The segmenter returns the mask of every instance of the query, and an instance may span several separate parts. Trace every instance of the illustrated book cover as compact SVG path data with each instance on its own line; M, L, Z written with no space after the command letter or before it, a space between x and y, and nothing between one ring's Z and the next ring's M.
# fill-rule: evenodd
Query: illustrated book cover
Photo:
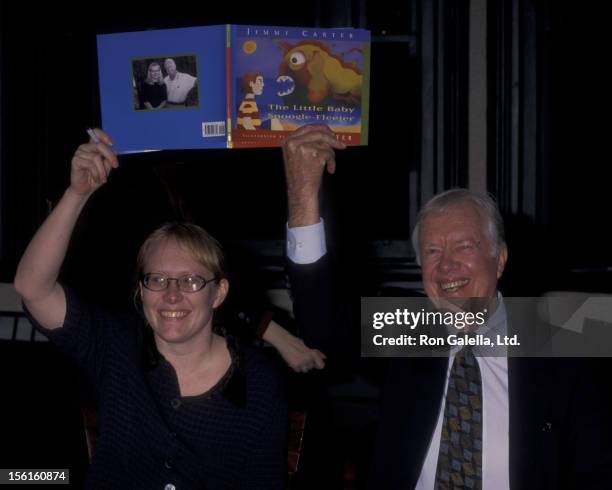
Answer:
M279 146L286 135L305 124L327 124L347 145L366 145L368 138L370 36L367 30L347 28L332 29L259 26L221 25L98 35L97 39L102 128L113 137L118 153L182 149L264 147Z

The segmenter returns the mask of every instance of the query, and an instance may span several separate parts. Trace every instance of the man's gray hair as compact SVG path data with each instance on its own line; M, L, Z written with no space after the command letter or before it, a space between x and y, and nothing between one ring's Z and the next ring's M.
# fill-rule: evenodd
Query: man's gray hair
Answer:
M492 245L491 256L497 256L505 243L504 226L503 219L496 203L492 196L488 194L479 193L463 188L456 188L439 193L429 200L419 212L416 219L416 223L412 235L412 244L416 254L417 263L420 265L419 230L421 223L431 214L435 212L443 212L449 209L468 203L474 204L484 215L487 221L487 232Z

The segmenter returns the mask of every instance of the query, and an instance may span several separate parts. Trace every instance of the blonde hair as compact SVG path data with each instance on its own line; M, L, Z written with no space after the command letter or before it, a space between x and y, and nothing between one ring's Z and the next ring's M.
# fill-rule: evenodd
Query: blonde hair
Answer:
M202 228L192 223L172 222L163 225L151 233L145 240L141 246L137 256L134 283L134 291L133 300L137 310L142 313L139 284L145 271L146 262L155 246L168 239L174 239L179 244L185 247L191 254L193 258L213 274L217 281L228 278L224 265L224 255L221 246L218 241Z
M218 279L226 278L227 275L224 266L224 256L221 246L218 241L202 228L192 223L173 222L165 224L151 233L141 246L137 257L136 266L136 274L138 281L142 277L146 261L150 255L152 250L155 246L163 241L170 239L175 239L180 245L185 246L195 260L212 272L214 276Z
M151 62L148 66L147 71L147 75L145 81L147 83L151 85L158 84L160 85L164 83L163 80L162 67L160 63L158 62ZM154 66L158 66L160 71L160 76L159 80L155 81L151 78L151 68Z

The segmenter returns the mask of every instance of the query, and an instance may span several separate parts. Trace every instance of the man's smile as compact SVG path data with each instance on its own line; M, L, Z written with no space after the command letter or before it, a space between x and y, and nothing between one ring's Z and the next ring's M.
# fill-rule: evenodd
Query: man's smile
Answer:
M460 280L455 280L447 282L440 282L439 284L440 288L445 292L455 292L460 289L466 286L470 281L469 279L458 279Z

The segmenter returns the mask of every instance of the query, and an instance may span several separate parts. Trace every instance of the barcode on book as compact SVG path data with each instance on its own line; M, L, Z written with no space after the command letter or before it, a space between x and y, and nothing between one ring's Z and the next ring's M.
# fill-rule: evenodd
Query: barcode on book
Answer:
M202 123L202 137L206 137L223 136L225 135L225 121L219 122Z

